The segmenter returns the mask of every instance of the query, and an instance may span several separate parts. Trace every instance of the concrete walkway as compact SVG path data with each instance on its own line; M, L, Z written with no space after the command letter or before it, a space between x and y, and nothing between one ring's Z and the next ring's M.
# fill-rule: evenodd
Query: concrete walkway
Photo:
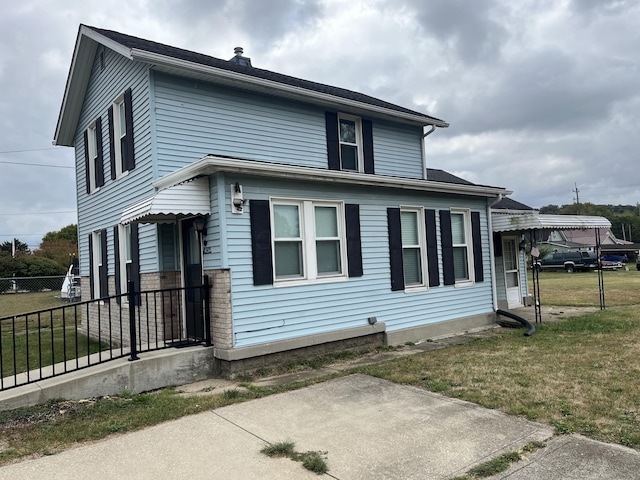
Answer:
M319 478L315 474L304 469L300 463L284 458L270 458L259 452L266 444L284 441L294 441L296 451L325 451L329 472L322 477L344 480L375 479L447 479L462 475L472 467L505 452L518 450L530 441L549 441L547 445L497 478L522 479L635 479L640 468L640 454L632 450L591 441L578 436L552 438L551 427L416 388L362 375L353 375L304 388L206 412L53 455L0 468L0 479L162 479L294 479Z

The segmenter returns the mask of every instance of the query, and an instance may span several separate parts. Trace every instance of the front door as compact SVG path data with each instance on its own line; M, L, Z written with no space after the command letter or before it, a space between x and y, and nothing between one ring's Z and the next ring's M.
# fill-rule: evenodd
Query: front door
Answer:
M186 337L190 339L201 340L204 338L204 330L203 311L201 289L192 287L198 287L202 285L202 251L200 237L194 226L194 219L182 220L182 273L184 280L185 294L184 298L185 312Z
M513 237L503 237L503 256L505 280L506 292L508 308L510 308L522 306L522 297L519 279L519 260L517 238Z

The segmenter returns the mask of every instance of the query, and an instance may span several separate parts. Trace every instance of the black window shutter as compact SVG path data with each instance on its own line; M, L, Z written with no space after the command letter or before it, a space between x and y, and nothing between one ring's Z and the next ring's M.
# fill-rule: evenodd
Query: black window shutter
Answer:
M134 139L132 101L132 91L129 87L124 94L125 113L126 131L126 152L122 152L125 157L125 163L123 166L123 170L129 171L135 169L134 143Z
M115 147L116 142L114 136L114 117L113 106L108 107L108 120L109 142L110 164L110 176L113 181L116 177Z
M108 297L108 283L107 244L107 230L102 228L101 233L101 256L102 262L99 270L100 284L100 297Z
M97 163L95 167L96 177L96 187L100 187L104 185L105 182L104 177L103 144L102 143L102 126L101 119L99 116L96 120L95 128L96 142L96 147Z
M116 300L119 305L122 299L118 296L122 294L121 278L120 258L119 239L119 228L117 225L113 227L113 233L114 241L113 239L114 255L114 272L115 288Z
M439 272L437 248L436 216L435 210L425 210L426 240L429 283L429 287L439 286L440 282L439 277Z
M443 281L445 285L451 285L455 284L455 276L454 263L453 248L451 226L451 215L449 211L445 210L439 210L440 222L440 230L442 251L443 275Z
M88 134L86 129L84 132L84 145L85 167L86 194L89 194L91 190L90 189L90 164L89 151L89 147Z
M94 273L93 250L93 234L89 233L88 237L89 257L89 273L90 295L90 299L94 300Z
M477 282L484 282L483 267L483 261L481 239L480 212L471 212L472 237L474 262L475 280Z
M345 220L346 226L347 248L348 272L349 277L359 277L363 275L362 253L361 246L361 232L360 227L359 204L345 204Z
M501 257L503 256L502 245L502 237L501 233L497 232L493 232L494 257Z
M372 121L363 119L362 122L364 165L364 172L368 174L375 174L374 161L373 138Z
M400 208L387 208L388 229L390 254L391 288L392 291L404 290L404 278L403 263L402 244L401 229Z
M269 200L250 200L250 215L252 254L253 275L254 285L262 285L273 284L273 267L271 241Z
M139 244L139 231L137 223L131 223L131 259L129 279L134 283L134 292L140 292L141 287L140 280ZM136 304L141 306L141 295L136 295Z
M338 132L338 116L336 112L325 112L326 132L328 159L328 168L332 170L341 170L340 159L340 150Z

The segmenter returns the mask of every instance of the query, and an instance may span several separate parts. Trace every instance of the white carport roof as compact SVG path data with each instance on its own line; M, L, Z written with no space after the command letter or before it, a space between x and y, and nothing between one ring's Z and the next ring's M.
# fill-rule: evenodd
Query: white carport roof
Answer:
M208 176L191 180L160 190L153 195L138 201L126 207L121 217L121 223L126 224L134 222L145 223L154 223L173 220L180 216L209 215L211 212Z
M494 211L492 213L492 228L494 232L522 231L531 230L556 230L610 228L611 224L609 220L604 217L596 216L564 215L558 215L540 214L535 212L519 213Z

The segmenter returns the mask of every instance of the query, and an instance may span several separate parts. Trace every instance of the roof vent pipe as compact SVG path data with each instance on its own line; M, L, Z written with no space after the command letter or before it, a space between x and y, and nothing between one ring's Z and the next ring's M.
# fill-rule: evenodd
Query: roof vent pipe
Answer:
M235 56L228 61L238 65L251 67L251 60L249 57L245 57L243 56L244 50L243 52L243 47L236 47L235 46L234 51Z

